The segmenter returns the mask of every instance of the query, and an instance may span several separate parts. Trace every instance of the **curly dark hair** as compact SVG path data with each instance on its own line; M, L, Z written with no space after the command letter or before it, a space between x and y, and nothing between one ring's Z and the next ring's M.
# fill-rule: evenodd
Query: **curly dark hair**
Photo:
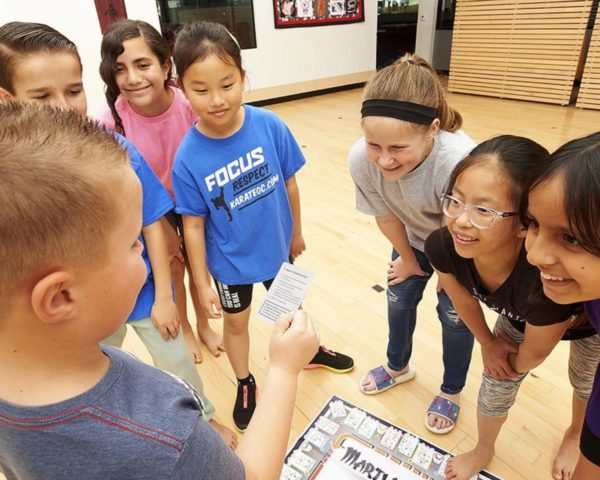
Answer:
M108 27L103 37L101 45L101 61L99 69L101 77L105 84L105 97L112 114L115 124L115 130L121 134L126 135L121 119L115 107L116 100L120 96L120 91L115 79L115 72L117 59L124 51L123 42L129 39L143 37L149 48L157 58L161 65L168 64L167 77L164 82L165 88L169 85L174 85L172 74L171 50L167 42L154 27L146 22L138 20L123 19L112 24Z

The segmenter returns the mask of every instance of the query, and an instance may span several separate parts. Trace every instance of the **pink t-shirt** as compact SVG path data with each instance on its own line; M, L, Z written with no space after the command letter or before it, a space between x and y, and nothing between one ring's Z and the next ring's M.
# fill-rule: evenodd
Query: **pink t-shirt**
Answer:
M174 198L171 175L175 153L182 139L198 118L193 112L188 101L179 89L171 87L174 92L174 99L168 110L159 116L151 117L142 116L135 112L124 97L120 95L115 104L122 121L126 136L142 154L144 158L170 194ZM114 121L109 107L105 106L96 116L96 120L107 128L114 129Z

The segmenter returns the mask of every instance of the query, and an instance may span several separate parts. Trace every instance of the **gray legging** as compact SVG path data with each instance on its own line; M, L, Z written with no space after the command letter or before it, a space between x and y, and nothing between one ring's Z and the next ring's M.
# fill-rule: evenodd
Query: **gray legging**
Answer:
M587 401L590 395L596 369L600 360L600 336L596 334L583 339L570 341L569 368L569 378L575 392L579 398ZM514 403L521 384L528 372L511 379L495 379L483 372L478 401L478 409L487 416L506 416ZM499 315L493 331L498 335L501 331L518 344L522 344L524 335L514 327L506 317Z

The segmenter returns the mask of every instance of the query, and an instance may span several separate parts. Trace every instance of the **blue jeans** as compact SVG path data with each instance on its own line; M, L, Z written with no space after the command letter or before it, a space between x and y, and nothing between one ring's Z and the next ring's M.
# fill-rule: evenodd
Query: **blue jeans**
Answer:
M423 252L412 248L421 269L429 275L425 276L412 276L397 285L388 286L387 293L389 334L387 354L389 368L397 371L401 370L407 366L412 353L412 339L416 323L416 308L421 299L427 283L433 273L433 268ZM448 394L455 394L461 392L465 384L467 372L469 368L474 341L474 337L468 328L460 319L456 313L448 296L444 291L438 293L438 304L436 308L442 328L444 375L441 391ZM392 261L398 257L398 253L393 249L392 254Z

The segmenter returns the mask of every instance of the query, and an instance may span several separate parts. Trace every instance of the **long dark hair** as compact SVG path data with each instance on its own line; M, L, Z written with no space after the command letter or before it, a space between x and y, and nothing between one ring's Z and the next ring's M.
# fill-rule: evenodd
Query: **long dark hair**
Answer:
M14 95L14 81L15 70L19 57L41 52L65 52L72 53L77 58L80 68L82 68L81 60L75 44L61 33L49 26L41 23L23 22L13 21L0 26L0 87Z
M471 151L469 155L459 162L454 169L448 181L446 193L451 193L458 178L464 171L473 166L492 162L497 164L502 171L505 178L508 182L512 205L521 212L523 200L526 196L527 188L535 171L544 165L548 164L549 158L549 152L542 146L534 141L524 137L509 135L501 135L480 143Z
M177 33L174 49L173 58L180 81L188 67L195 62L204 59L213 54L217 55L222 61L238 68L243 81L245 77L245 72L242 66L242 62L240 46L235 38L222 24L201 21L185 24Z
M531 181L530 191L543 183L559 176L564 180L564 209L571 230L581 246L594 255L600 256L600 131L587 136L567 142L553 153L550 157L550 162L542 168L538 169ZM523 205L527 208L526 200Z
M123 42L130 39L142 37L161 65L168 64L167 78L164 83L165 89L169 85L173 85L172 72L171 50L166 41L162 36L152 25L140 20L123 19L112 24L108 27L103 37L101 45L101 61L99 69L101 77L105 84L105 96L115 123L115 130L124 135L125 133L122 121L116 109L115 103L119 95L120 91L115 79L115 72L117 59L124 51Z

